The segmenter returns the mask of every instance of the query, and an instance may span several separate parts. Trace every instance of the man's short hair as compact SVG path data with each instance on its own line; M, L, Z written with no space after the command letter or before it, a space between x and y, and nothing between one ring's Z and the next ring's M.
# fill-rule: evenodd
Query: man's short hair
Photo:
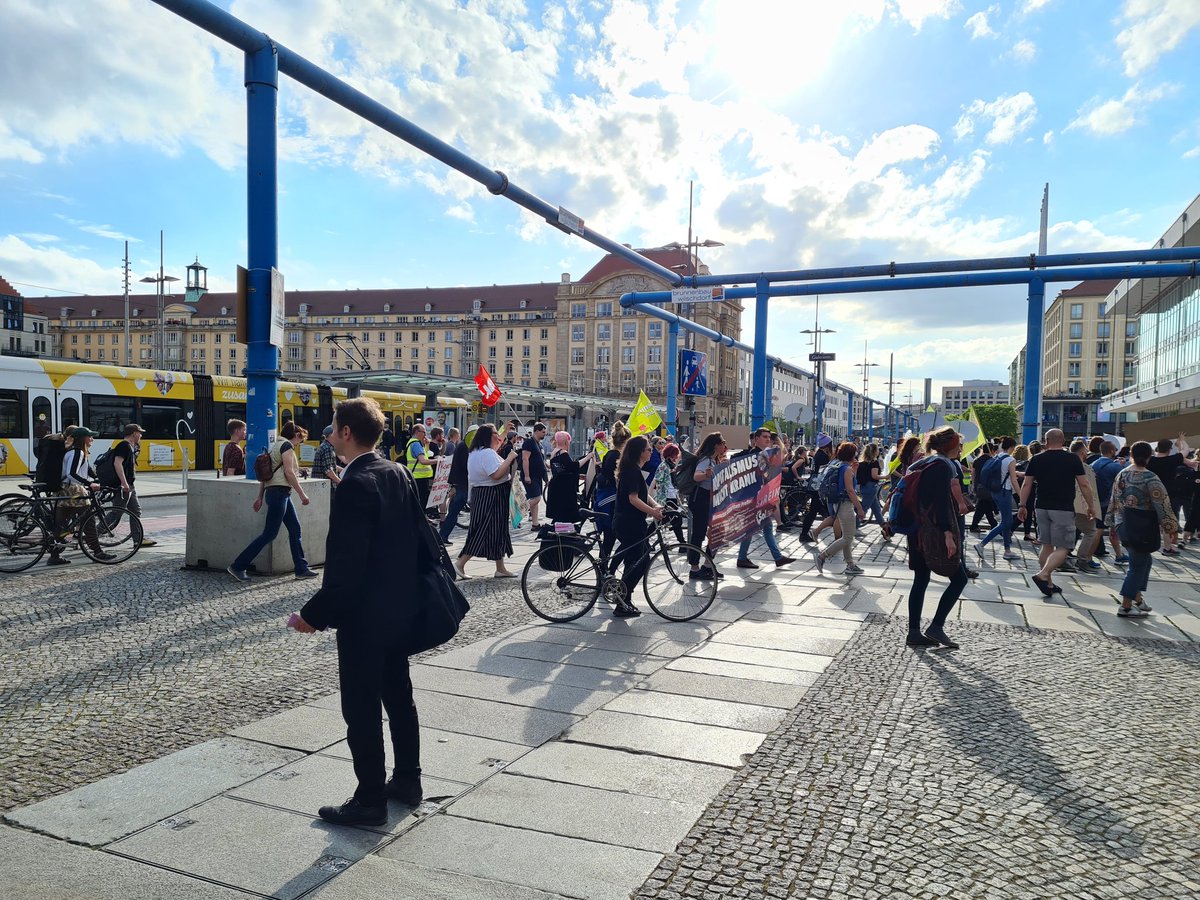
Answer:
M1117 447L1115 443L1105 439L1101 444L1099 452L1106 457L1110 454L1115 454Z
M755 430L751 436L752 440L756 439L760 436L766 436L770 437L773 436L773 432L769 429L765 427L761 427Z
M337 406L335 412L338 429L348 427L356 444L365 447L374 447L382 433L385 420L379 405L373 398L359 397L341 401Z
M431 438L436 438L440 437L443 433L443 428L440 426L433 426L430 430L429 435L430 433Z
M227 423L227 432L231 438L238 429L248 427L245 421L238 419L230 419Z
M533 432L543 432L547 431L547 427L544 423L540 422L536 422L533 427Z

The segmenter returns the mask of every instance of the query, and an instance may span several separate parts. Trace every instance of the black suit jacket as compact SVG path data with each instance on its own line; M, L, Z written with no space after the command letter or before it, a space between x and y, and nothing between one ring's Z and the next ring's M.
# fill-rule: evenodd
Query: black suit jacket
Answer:
M322 587L301 610L302 618L317 629L338 628L399 629L407 617L402 585L411 583L417 570L420 536L415 529L428 526L408 469L369 453L353 461L346 471L334 495Z

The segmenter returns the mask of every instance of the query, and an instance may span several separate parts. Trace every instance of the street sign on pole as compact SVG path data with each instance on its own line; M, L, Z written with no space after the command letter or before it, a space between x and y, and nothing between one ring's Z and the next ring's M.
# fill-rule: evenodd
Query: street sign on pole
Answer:
M691 288L676 288L671 291L673 303L722 302L725 298L725 287L717 286L715 287Z
M808 357L811 362L831 362L836 360L836 353L830 352L811 352Z
M706 352L685 349L680 351L680 367L679 378L680 392L685 395L698 396L707 396L706 371Z

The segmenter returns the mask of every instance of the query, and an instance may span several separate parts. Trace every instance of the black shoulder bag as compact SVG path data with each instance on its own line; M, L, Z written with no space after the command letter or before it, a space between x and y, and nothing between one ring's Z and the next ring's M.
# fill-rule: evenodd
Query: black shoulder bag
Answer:
M421 515L421 522L416 526L419 533L417 546L418 564L417 587L412 613L408 620L408 631L402 638L407 655L411 656L442 645L453 638L470 608L467 599L455 583L456 579L452 562L427 519Z

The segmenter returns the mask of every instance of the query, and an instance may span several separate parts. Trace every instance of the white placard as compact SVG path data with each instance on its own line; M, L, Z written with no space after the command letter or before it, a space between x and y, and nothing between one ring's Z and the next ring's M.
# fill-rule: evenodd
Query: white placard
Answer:
M449 477L454 457L441 456L436 459L436 468L426 508L438 508L447 499L449 491ZM465 451L456 450L456 453Z
M671 291L673 303L722 302L725 298L725 287L717 286L715 287L689 288L676 288Z
M274 346L282 349L285 342L286 315L285 302L284 275L273 267L271 273L271 316L270 343Z
M175 467L175 447L163 444L151 444L149 451L149 465L156 467Z

